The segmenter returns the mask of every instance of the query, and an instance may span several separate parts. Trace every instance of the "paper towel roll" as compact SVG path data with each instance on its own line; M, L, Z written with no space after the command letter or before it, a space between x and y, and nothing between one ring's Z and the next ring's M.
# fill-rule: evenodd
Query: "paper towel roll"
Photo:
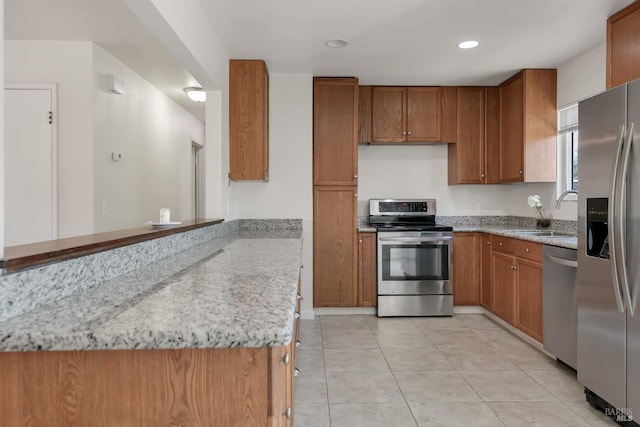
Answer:
M170 221L170 209L166 208L161 208L160 211L160 217L159 222L162 223L169 223Z

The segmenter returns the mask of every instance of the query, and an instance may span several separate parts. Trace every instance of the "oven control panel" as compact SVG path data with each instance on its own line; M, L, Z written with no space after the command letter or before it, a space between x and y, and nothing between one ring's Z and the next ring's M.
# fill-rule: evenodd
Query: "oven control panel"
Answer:
M410 200L370 199L370 215L405 215L409 214L414 215L428 215L432 216L436 214L435 201L434 199L419 200Z

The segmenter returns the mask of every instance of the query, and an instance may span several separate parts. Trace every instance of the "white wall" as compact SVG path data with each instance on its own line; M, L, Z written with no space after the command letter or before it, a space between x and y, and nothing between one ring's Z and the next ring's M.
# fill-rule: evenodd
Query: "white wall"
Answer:
M0 96L0 175L0 259L4 258L4 164L5 160L4 155L4 90ZM0 81L4 81L4 42L0 46ZM3 0L0 0L0 34L4 34L4 4Z
M158 219L159 209L163 207L171 208L171 220L186 220L194 218L191 155L192 141L205 145L204 124L98 45L94 45L93 55L94 75L94 186L94 231L99 232L116 230L142 226L146 221ZM107 87L107 75L112 75L124 83L124 94L112 94ZM120 152L124 158L120 161L112 161L112 152ZM108 215L103 215L102 208L103 201L108 203Z
M58 184L58 230L61 238L93 233L93 155L92 92L93 88L92 69L92 42L46 41L24 41L6 40L4 44L5 52L5 83L56 83L58 90Z
M558 69L558 85L557 102L559 107L563 107L592 96L606 90L606 42L572 59L561 65Z
M302 218L304 232L302 284L302 311L308 315L313 309L312 273L313 269L312 242L313 214L312 185L313 79L311 74L270 74L269 106L270 124L269 142L270 148L270 182L231 182L231 205L233 218Z

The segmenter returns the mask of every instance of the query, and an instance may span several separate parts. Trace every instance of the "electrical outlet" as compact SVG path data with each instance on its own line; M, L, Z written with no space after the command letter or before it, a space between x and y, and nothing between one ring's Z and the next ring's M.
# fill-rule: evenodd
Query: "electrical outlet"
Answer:
M105 216L109 215L109 209L108 202L104 201L102 203L102 215Z

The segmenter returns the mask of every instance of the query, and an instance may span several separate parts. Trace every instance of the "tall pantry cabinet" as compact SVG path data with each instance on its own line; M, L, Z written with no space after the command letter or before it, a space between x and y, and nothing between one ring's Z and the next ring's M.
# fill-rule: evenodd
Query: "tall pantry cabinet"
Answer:
M359 127L358 107L359 102L358 83L357 78L314 78L314 127L313 144L314 208L314 281L314 307L358 306L357 280L357 258L358 254L357 233L357 147Z

